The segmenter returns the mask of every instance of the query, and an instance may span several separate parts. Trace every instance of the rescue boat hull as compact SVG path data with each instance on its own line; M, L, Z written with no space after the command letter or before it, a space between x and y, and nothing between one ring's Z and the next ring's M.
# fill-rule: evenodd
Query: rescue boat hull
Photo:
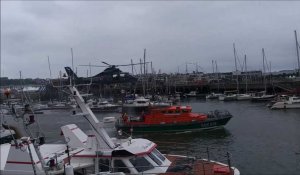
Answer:
M159 124L150 124L152 125L146 124L137 124L133 125L117 123L116 126L117 130L121 130L127 132L129 132L132 128L134 133L135 132L162 132L160 131L167 132L171 132L190 131L201 130L208 129L212 129L220 127L226 125L231 118L231 116L227 116L229 117L219 119L211 120L207 120L202 122L194 121L196 122L183 123L179 123L167 124L163 123Z

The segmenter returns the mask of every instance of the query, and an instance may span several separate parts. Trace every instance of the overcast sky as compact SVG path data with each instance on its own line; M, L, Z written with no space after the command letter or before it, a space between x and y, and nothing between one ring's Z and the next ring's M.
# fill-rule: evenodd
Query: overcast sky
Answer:
M185 62L196 63L200 66L199 70L206 72L212 72L211 60L217 60L219 71L231 71L235 69L234 62L233 43L235 43L240 64L243 64L243 56L247 54L248 70L262 70L262 58L261 49L265 48L267 60L271 63L272 70L295 69L297 64L294 30L298 30L298 37L300 41L300 2L272 2L268 1L260 2L227 1L223 2L194 2L171 1L161 2L157 1L141 2L134 1L128 2L100 2L90 1L86 2L72 1L21 2L15 1L11 2L1 1L1 75L13 78L18 77L21 70L24 78L49 78L47 55L50 57L52 77L57 77L60 70L64 70L64 66L71 66L71 56L70 47L74 52L74 67L78 67L78 75L86 76L87 67L79 67L80 64L88 64L103 65L100 61L105 61L111 64L129 64L131 59L137 63L143 56L143 48L147 49L146 59L153 62L154 70L167 73L181 71L186 72ZM98 73L105 68L92 68L92 74ZM195 65L189 63L188 72L195 70ZM122 70L131 72L131 67L121 67ZM134 70L139 71L138 66Z

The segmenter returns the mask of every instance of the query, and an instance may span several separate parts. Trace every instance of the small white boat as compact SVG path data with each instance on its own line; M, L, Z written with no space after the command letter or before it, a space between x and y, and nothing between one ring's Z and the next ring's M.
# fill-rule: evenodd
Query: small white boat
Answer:
M236 100L237 99L238 101L247 100L251 100L252 99L252 95L248 94L237 94Z
M235 101L237 98L237 94L229 94L227 95L223 94L221 95L220 95L218 99L221 101Z
M274 103L271 107L271 109L300 109L300 97L292 96L293 97L288 97L288 99L286 100L281 101Z
M150 104L150 100L143 97L139 97L132 101L132 103L125 103L124 102L123 107L148 107Z
M223 95L219 93L212 93L207 95L206 94L206 99L218 99L219 97L219 96Z
M195 91L191 91L187 94L185 95L188 97L196 97L197 96L197 92Z
M94 101L89 101L88 104L92 111L95 112L115 112L119 111L121 106L119 105L114 104L110 103L106 100L102 101L98 101L100 102Z

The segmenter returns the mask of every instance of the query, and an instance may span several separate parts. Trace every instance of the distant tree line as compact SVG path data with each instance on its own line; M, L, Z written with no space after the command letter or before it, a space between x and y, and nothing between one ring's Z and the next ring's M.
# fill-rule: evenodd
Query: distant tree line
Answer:
M0 86L8 86L25 85L43 85L48 84L48 81L47 80L38 78L34 79L30 78L22 79L9 79L6 77L1 77L0 80Z

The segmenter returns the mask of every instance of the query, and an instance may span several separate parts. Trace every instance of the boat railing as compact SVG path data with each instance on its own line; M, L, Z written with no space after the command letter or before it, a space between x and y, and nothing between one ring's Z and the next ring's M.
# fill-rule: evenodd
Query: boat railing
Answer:
M156 168L163 168L168 167L168 172L162 173L159 174L170 174L174 175L178 174L191 174L195 175L199 174L203 175L212 173L212 166L216 163L217 165L217 161L212 161L208 159L201 159L201 160L191 157L187 157L187 159L181 160L180 160L174 164L169 165L171 166L156 165L158 166L151 165L151 169ZM124 172L125 169L129 170L130 169L150 169L149 166L116 166L112 167L112 164L106 164L100 163L100 169L103 171L108 171L117 173L118 172ZM227 155L227 165L221 163L222 166L213 168L214 171L221 171L225 169L229 171L233 174L234 169L228 167L231 167L230 155L227 151L226 157ZM138 175L144 174L145 175L149 174L153 174L153 172L139 172ZM219 161L218 164L220 163ZM132 174L134 173L129 173Z
M193 157L198 159L215 160L222 162L226 162L227 163L230 156L227 147L217 146L219 147L203 146L198 146L194 149L187 149L187 147L191 147L191 145L186 143L170 142L155 142L159 146L157 146L160 151L161 152L166 155L173 154L184 155L188 157ZM227 152L226 156L224 153L226 153Z

